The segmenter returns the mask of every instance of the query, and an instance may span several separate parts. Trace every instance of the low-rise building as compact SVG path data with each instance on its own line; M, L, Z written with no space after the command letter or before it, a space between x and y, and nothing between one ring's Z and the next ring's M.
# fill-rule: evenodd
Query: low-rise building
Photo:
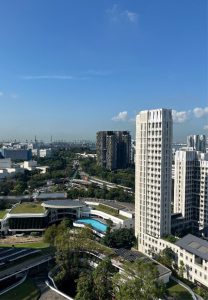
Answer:
M134 228L134 217L133 213L129 212L122 207L116 208L111 205L104 205L98 202L93 202L82 200L76 200L64 199L65 195L64 192L61 200L62 194L58 193L56 194L51 194L55 197L52 199L49 193L48 197L50 196L51 200L47 200L47 194L39 195L35 195L37 201L17 203L7 212L2 213L2 218L0 219L1 231L7 234L8 232L12 233L21 232L44 231L50 225L61 221L66 218L75 221L79 220L80 222L83 218L87 218L90 220L95 220L99 222L107 224L106 220L112 220L112 228Z

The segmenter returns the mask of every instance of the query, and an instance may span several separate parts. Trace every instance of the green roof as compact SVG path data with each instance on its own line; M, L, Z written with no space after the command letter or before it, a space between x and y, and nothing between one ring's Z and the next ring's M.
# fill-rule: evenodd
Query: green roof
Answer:
M0 219L3 219L7 212L6 208L5 210L0 210Z
M99 205L94 207L95 210L98 210L113 216L118 218L122 220L127 220L128 218L119 214L116 209L110 207L103 204L99 204Z
M18 204L14 207L12 209L10 212L12 214L19 214L34 213L32 214L39 213L44 213L45 211L44 207L41 206L41 203L28 202L24 202L20 204Z

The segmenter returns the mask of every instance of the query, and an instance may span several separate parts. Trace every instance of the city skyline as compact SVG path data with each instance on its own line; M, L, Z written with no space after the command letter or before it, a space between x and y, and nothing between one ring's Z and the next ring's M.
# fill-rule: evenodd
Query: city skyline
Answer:
M2 1L0 5L0 37L1 41L0 60L0 74L1 132L0 139L29 139L36 135L38 139L49 140L52 134L54 140L61 139L71 140L78 139L95 140L97 130L129 130L134 138L135 134L135 116L143 110L163 107L173 109L174 131L174 141L183 142L189 134L208 134L208 107L206 41L206 1L175 1L171 3L163 0L145 2L139 1L134 3L129 1L118 2L110 1L101 3L96 1L89 3L82 1L61 1L38 1L16 0L12 1Z

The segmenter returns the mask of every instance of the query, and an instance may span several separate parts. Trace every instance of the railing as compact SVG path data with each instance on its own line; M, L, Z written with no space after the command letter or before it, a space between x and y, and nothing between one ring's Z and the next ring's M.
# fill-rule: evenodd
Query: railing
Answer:
M63 297L69 300L74 300L74 298L70 297L57 289L51 286L48 281L45 281L46 284L49 288Z

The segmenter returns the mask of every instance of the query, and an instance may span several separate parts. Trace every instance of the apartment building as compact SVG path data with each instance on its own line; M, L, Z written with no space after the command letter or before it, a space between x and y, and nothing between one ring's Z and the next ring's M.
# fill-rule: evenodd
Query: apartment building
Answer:
M138 238L138 249L142 252L147 254L152 247L152 244L148 237L160 238L171 233L171 194L172 154L172 113L170 109L157 109L153 110L142 111L137 115L136 124L136 162L135 167L136 171L135 176L136 176L135 181L136 186L135 193L135 233Z
M205 154L206 150L206 136L204 135L189 135L187 138L187 147L191 147L195 150L197 151L204 152Z
M199 232L206 236L208 235L208 154L202 153L192 149L193 148L183 148L176 152L175 159L175 174L174 197L174 213L180 213L183 219L183 223L181 229L185 228Z
M98 165L110 170L120 169L124 169L128 167L130 165L131 159L131 136L129 132L127 131L99 131L96 138L97 140L96 144L97 152L97 161Z

